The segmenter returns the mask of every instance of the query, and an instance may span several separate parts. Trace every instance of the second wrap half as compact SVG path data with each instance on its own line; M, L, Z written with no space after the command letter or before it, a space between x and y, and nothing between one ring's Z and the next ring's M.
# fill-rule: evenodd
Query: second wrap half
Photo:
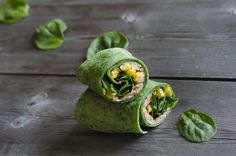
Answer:
M143 134L147 133L147 129L151 127L155 127L162 123L169 114L175 105L178 101L178 99L169 85L165 83L156 82L150 80L145 88L143 93L139 95L136 99L130 102L119 104L109 102L92 91L88 89L83 93L76 105L74 116L80 123L85 125L94 130L103 132L112 133L136 133ZM161 89L164 93L162 97L162 92L160 92Z
M90 89L97 93L107 100L109 101L122 103L130 101L134 99L142 92L146 85L149 77L148 71L146 65L140 60L136 58L129 52L125 49L119 48L112 48L104 50L97 53L92 57L88 59L83 63L80 66L77 72L77 78L83 83L88 85Z

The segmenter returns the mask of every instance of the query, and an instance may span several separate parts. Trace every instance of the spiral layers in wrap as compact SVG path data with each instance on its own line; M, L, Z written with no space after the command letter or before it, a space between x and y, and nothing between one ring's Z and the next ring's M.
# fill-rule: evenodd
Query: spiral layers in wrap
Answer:
M94 56L88 59L83 63L82 63L77 72L77 78L83 83L88 85L90 89L102 96L109 101L115 102L119 102L121 103L130 101L134 99L137 95L141 93L144 87L146 86L148 78L149 77L147 68L145 64L140 60L136 58L130 53L126 50L121 48L110 48L96 53Z

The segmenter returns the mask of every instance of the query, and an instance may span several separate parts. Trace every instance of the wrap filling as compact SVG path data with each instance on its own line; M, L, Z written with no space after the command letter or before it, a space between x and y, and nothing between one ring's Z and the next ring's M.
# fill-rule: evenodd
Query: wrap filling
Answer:
M152 125L156 125L161 123L166 117L174 106L175 106L177 98L175 96L171 87L170 86L166 86L164 87L160 87L155 89L151 94L147 96L144 102L143 107L144 117L147 122Z
M135 62L125 62L118 66L114 67L107 72L102 80L102 91L103 95L114 102L118 102L124 100L129 99L133 97L140 92L144 85L145 75L143 67L139 64Z

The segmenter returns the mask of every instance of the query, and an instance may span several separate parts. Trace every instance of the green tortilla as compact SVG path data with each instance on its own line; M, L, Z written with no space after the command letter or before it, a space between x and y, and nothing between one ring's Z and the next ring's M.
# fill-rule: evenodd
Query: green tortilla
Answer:
M120 101L120 103L131 101L137 97L142 91L145 87L147 83L149 75L148 72L146 65L140 60L136 58L129 52L125 49L119 48L109 48L111 49L106 49L96 53L94 56L88 59L83 63L80 66L77 72L77 78L83 83L89 86L89 88L100 95L106 99L110 101L112 101L111 99L107 98L104 94L104 88L107 88L113 91L113 86L110 88L111 83L105 84L108 86L104 87L104 76L109 75L108 72L112 69L121 65L126 62L134 62L139 64L143 68L145 76L144 77L143 87L142 90L131 98ZM124 88L129 88L121 94L126 94L128 89L130 89L131 90L129 87L131 82L130 78L124 77L123 81L126 86Z
M168 84L153 81L149 80L142 94L140 94L137 98L130 102L120 104L109 102L97 94L92 91L93 90L88 89L84 92L78 101L76 106L74 115L75 119L79 121L81 124L85 125L94 130L102 132L111 133L134 133L145 134L148 127L155 127L162 123L171 111L172 109L178 101L178 97L177 99L174 94L175 101L172 101L172 107L168 109L169 110L159 117L160 119L157 123L153 124L148 122L144 117L144 109L143 105L146 98L149 95L157 88L165 86L169 86Z

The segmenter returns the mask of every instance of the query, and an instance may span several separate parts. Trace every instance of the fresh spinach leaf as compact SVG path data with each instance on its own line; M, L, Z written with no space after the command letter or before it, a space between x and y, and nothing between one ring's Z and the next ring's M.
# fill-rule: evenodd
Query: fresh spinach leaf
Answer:
M120 74L117 78L113 79L109 74L106 74L106 75L102 81L102 84L105 90L109 92L116 93L118 97L122 97L126 95L126 94L131 92L133 86L133 82L131 78L131 77L127 76L129 75L124 74Z
M193 109L192 109L181 113L181 114L179 118L178 127L179 133L183 136L188 140L194 142L203 142L207 141L214 136L217 130L217 128L216 124L214 120L211 116L208 115L197 111Z
M67 26L65 22L59 19L54 19L48 23L40 26L36 29L35 42L36 46L40 49L44 50L48 50L55 49L61 46L64 42L64 33L67 29Z
M88 49L87 55L87 59L88 59L94 56L97 52L105 49L117 47L126 49L127 48L129 43L128 39L123 33L119 32L106 32L94 39L92 43L90 45Z
M0 22L4 23L5 24L12 24L28 16L29 14L30 6L28 4L28 0L4 0L4 1L0 6Z
M131 92L133 86L133 82L130 76L129 76L125 74L120 74L117 78L113 79L118 83L116 84L114 84L115 89L116 87L118 97L122 97L126 95L126 94Z
M117 93L117 91L112 83L111 85L110 83L110 88L111 92L116 93Z
M152 95L151 100L151 105L152 109L151 114L154 118L158 117L158 113L157 115L158 111L157 113L158 106L158 102L157 99L155 95Z
M162 113L166 111L165 108L166 107L167 107L167 103L167 102L163 100L159 100L158 105L158 107L157 112L158 112ZM165 106L165 105L166 105L166 106Z
M156 96L152 95L151 100L151 104L155 111L156 109L157 111L158 105L158 104Z
M151 105L152 109L150 113L149 113L154 119L158 117L163 114L170 108L170 109L174 107L179 100L173 92L172 95L169 97L166 96L166 95L160 98L154 94L152 94L151 101ZM162 90L166 90L166 88L165 87L161 87Z

